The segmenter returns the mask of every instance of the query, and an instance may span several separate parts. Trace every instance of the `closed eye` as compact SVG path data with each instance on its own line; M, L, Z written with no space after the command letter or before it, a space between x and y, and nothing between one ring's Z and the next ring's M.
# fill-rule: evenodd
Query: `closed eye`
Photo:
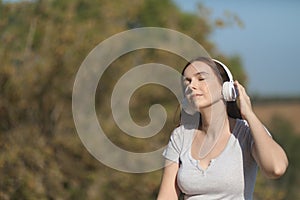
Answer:
M184 77L183 81L184 85L187 85L191 83L191 79L186 77Z
M199 72L193 75L193 77L199 81L203 81L206 80L206 76L209 74L205 72ZM185 86L189 85L192 81L192 78L187 77L183 77L183 82Z

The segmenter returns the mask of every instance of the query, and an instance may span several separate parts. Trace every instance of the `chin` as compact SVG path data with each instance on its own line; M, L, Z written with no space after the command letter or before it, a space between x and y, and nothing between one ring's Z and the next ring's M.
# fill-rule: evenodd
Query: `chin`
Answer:
M201 102L197 103L199 102L195 102L195 106L199 112L203 109L204 109L211 106L211 103L203 102L199 103Z

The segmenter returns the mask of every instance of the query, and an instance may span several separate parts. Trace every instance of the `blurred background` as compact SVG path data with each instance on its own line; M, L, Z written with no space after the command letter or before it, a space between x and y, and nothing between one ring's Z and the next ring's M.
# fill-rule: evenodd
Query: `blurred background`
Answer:
M300 115L300 105L299 68L295 60L299 54L299 27L296 21L300 17L295 12L299 7L298 1L272 1L241 3L237 1L219 2L221 1L137 0L126 1L122 0L50 0L8 1L0 0L0 199L6 200L11 199L119 199L155 199L160 185L162 170L143 174L131 174L120 172L103 165L89 154L77 135L72 116L72 89L76 74L85 57L100 42L117 33L134 28L152 26L174 29L190 36L200 43L210 55L223 61L231 70L235 78L246 86L252 99L254 109L258 116L271 131L275 140L282 145L288 154L290 165L285 175L277 180L267 180L259 172L255 190L255 199L262 200L299 199L300 171L300 126L298 122ZM115 124L110 110L110 98L114 85L122 75L135 66L151 62L166 64L180 71L186 61L173 54L159 50L142 49L122 56L113 62L100 79L96 97L96 109L99 122L112 142L129 151L140 152L147 152L155 150L167 144L171 132L178 123L178 103L174 95L167 89L156 85L149 85L139 88L132 97L130 103L130 112L136 123L142 125L149 123L148 109L155 103L160 103L166 108L168 118L164 128L155 136L145 139L133 138L123 133Z

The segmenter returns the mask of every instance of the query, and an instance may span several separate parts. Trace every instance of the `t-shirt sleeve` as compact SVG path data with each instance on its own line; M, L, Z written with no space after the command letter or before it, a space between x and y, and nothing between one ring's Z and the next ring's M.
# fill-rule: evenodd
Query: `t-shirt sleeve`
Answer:
M238 126L237 136L239 140L244 151L245 152L250 152L248 153L252 154L252 149L254 144L254 140L251 133L251 130L247 122L248 121L242 120L239 127ZM272 137L271 133L270 133L266 127L264 127L269 136Z
M243 151L243 155L249 157L247 156L251 156L252 148L254 142L253 137L252 137L250 128L246 120L240 120L235 130L234 134L237 138L239 141Z
M174 130L171 135L167 146L165 150L164 150L162 155L167 159L177 163L181 162L179 161L180 153L182 148L183 142L182 134L179 133L181 133L178 128Z

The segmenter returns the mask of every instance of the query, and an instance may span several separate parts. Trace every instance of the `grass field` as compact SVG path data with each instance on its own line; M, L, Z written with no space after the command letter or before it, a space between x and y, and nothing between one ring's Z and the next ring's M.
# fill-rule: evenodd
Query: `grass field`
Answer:
M279 116L285 119L290 122L292 126L296 133L300 134L300 100L291 101L287 100L288 101L268 101L264 102L262 101L256 102L253 104L253 108L255 112L257 115L266 126L270 125L271 121L274 116Z

